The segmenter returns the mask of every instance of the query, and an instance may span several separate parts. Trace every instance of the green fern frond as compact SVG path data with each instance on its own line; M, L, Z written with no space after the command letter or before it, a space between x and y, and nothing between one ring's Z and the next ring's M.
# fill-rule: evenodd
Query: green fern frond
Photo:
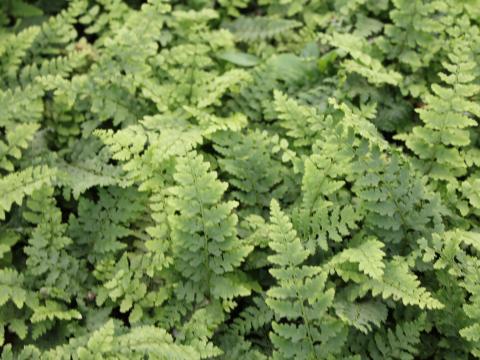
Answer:
M183 297L200 299L205 296L225 299L249 293L248 285L243 284L236 274L237 269L251 250L251 246L241 243L237 237L236 226L238 219L232 211L238 204L232 201L226 202L221 201L227 185L217 179L216 173L209 170L210 165L204 161L202 156L195 153L190 153L178 160L174 177L176 184L171 190L172 208L180 213L171 217L173 248L175 256L176 267L185 279L183 286L179 290L179 296Z
M11 128L7 128L5 138L6 142L0 141L0 168L10 172L14 170L14 163L11 161L20 159L22 155L22 151L28 147L40 125L32 123L33 124L19 124Z
M271 206L271 226L269 247L275 252L268 259L275 267L271 268L270 272L277 281L277 285L268 290L266 303L273 311L276 319L272 323L271 341L275 347L274 358L308 359L337 354L341 353L341 347L337 347L346 340L346 331L341 322L328 314L328 310L332 307L335 293L333 289L325 289L327 274L319 267L304 265L303 264L310 254L302 245L289 219L280 209L278 202L273 200Z
M441 309L445 306L436 299L424 288L420 286L420 282L416 276L408 268L408 264L400 260L394 260L386 263L382 279L371 279L365 282L362 286L365 290L371 290L373 296L381 295L384 299L391 298L396 301L400 301L406 305L415 305L422 309Z
M26 195L31 195L35 190L39 189L43 186L52 183L56 175L56 171L46 166L38 166L34 167L30 167L24 170L12 173L0 179L0 189L2 193L0 197L0 219L4 219L6 212L10 211L12 204L18 204L19 206Z
M235 37L238 41L254 42L260 40L266 40L282 34L283 33L296 28L301 25L299 22L292 20L271 18L267 17L239 17L231 23L227 25L227 28L234 33Z

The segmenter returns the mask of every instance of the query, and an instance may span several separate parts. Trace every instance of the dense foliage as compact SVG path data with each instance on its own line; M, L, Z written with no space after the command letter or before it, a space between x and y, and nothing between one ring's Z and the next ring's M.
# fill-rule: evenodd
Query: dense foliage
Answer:
M480 356L480 226L480 0L187 0L183 1L71 0L3 0L0 5L0 327L1 359L331 359L469 359Z

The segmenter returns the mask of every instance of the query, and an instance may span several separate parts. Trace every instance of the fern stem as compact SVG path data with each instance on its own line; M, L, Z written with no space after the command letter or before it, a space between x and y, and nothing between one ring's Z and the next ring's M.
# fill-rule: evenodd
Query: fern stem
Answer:
M207 280L206 278L207 286L207 298L210 299L210 283L211 277L209 261L208 244L208 240L206 232L205 218L203 204L201 201L197 201L200 207L202 227L203 228L204 248L204 265L206 269L207 273ZM195 192L199 200L200 197L198 191L197 181L197 177L194 171L192 171L192 175L195 188Z
M300 301L302 316L304 322L306 327L307 335L311 349L312 352L315 357L315 359L319 359L318 355L315 348L312 335L311 333L309 321L307 315L306 317L306 313L304 305L304 298L296 291L298 297Z
M302 316L303 321L305 325L308 339L311 349L312 354L314 355L315 359L319 359L319 357L316 351L313 340L312 334L310 328L310 323L308 318L306 314L305 306L304 305L305 300L296 289L295 291L296 295L300 302L300 304ZM299 283L300 281L297 277L294 271L291 280L292 278L294 285ZM289 241L286 238L284 233L284 238L285 242Z

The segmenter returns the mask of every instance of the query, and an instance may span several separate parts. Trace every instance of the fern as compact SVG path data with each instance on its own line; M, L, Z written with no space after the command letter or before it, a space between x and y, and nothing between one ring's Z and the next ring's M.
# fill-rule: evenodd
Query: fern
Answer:
M346 183L343 179L353 156L352 151L354 139L353 132L338 127L334 133L326 135L324 141L319 141L314 144L312 155L304 161L304 172L302 182L302 204L293 213L293 218L302 235L308 242L308 246L318 246L324 250L328 249L328 241L340 242L343 236L348 235L352 229L356 229L360 215L348 199L342 196L342 190Z
M383 261L385 254L383 250L384 244L373 238L361 242L358 244L353 244L348 248L335 256L335 258L331 260L329 266L335 266L335 264L346 262L354 263L358 263L359 270L373 279L379 279L383 277L384 273L385 265Z
M374 326L379 327L386 321L387 313L387 309L385 305L381 303L372 301L368 301L357 303L351 303L347 301L337 301L334 306L336 315L349 325L366 334L372 331Z
M390 17L394 24L389 24L385 26L385 32L390 41L381 44L385 47L385 52L389 58L397 58L401 62L407 64L414 70L427 65L433 59L435 55L440 49L441 41L435 36L441 31L443 26L442 22L434 19L438 12L445 11L446 5L441 2L435 2L429 3L422 1L410 1L397 0L393 2L394 7L390 12Z
M142 326L133 328L129 331L124 331L122 327L110 320L81 342L70 346L64 346L42 353L42 358L49 359L74 357L80 359L88 359L93 357L100 356L105 359L141 359L147 355L153 359L200 359L191 347L176 345L173 341L172 337L163 329L152 326Z
M283 153L288 155L288 143L277 137L270 138L267 132L256 131L245 135L232 132L222 132L213 137L214 147L222 156L219 160L219 167L230 176L229 182L238 190L232 191L232 196L246 207L252 209L256 209L269 206L269 199L272 194L279 198L285 195L289 182L292 178L292 174L289 168L282 163L280 156L284 157Z
M2 277L0 305L4 305L7 301L11 300L17 308L22 308L25 302L27 294L25 290L21 286L23 282L23 276L15 271L11 269L1 269Z
M66 78L79 69L87 64L87 56L92 50L81 42L76 46L81 49L71 53L66 56L60 57L56 57L51 60L46 60L39 64L31 64L22 68L20 75L20 82L25 85L40 77L55 76L61 76L62 78ZM87 47L82 50L82 46Z
M480 112L476 104L469 99L479 92L476 84L471 83L476 79L476 65L471 59L467 43L463 46L459 44L449 56L449 62L444 62L443 66L449 72L438 74L447 86L436 84L432 85L433 94L428 94L425 99L428 106L417 110L425 126L414 127L411 134L399 137L406 141L406 145L421 159L422 169L434 179L452 181L466 173L467 169L463 148L470 144L469 128L478 125L472 116L479 116Z
M341 56L350 55L352 59L347 59L342 64L346 71L350 73L357 73L366 78L375 85L380 85L384 83L394 85L398 84L401 79L401 75L397 71L385 69L382 65L380 60L370 55L372 51L363 39L350 34L332 34L334 35L325 39L334 47L339 49Z
M276 349L273 357L284 358L297 358L302 359L317 358L331 354L339 354L345 333L342 323L328 314L328 310L332 305L334 294L334 289L324 289L327 275L318 267L301 265L308 258L309 253L302 245L288 218L281 212L278 202L272 200L271 209L271 241L269 245L275 253L268 258L270 262L276 266L269 271L277 279L278 285L268 290L266 303L273 311L276 317L276 321L272 322L271 340ZM294 323L299 321L298 326Z
M0 359L345 359L465 359L480 356L479 223L480 216L479 67L476 60L480 54L479 0L340 0L318 1L296 0L195 0L167 2L160 0L59 0L46 1L0 0Z
M417 346L420 344L420 335L424 328L425 318L421 316L418 320L404 323L396 326L394 331L390 329L387 330L387 341L378 332L370 344L368 349L372 359L383 359L387 358L408 359L414 359L418 352Z
M87 190L95 186L105 187L117 185L121 186L128 185L127 181L120 179L122 172L121 170L108 164L108 156L105 151L100 151L100 153L90 158L87 158L88 152L82 156L69 163L60 163L58 167L59 169L59 180L67 189L71 189L74 198L79 198L79 195L83 193ZM97 149L92 144L91 149Z
M31 85L24 88L16 88L4 90L0 90L0 104L3 110L0 117L3 126L13 127L18 122L23 122L27 119L31 122L36 122L41 119L44 108L44 105L41 99L44 93L41 87L37 85Z
M62 11L57 16L51 17L41 26L41 31L32 47L32 52L35 54L57 54L61 52L60 48L64 47L73 41L77 36L77 32L74 26L77 17L78 17L86 10L88 3L83 0L74 0L69 4L68 8Z
M214 332L218 326L223 320L223 310L221 306L218 302L214 302L208 306L198 310L190 317L189 321L185 323L177 337L177 341L185 343L194 348L201 358L208 358L218 356L223 352L210 341Z
M14 203L20 205L23 199L26 195L30 195L36 190L47 184L52 184L56 171L45 166L38 166L36 167L30 167L22 171L10 174L0 179L0 189L2 189L2 195L0 198L0 218L4 220L6 212L10 211L11 207Z
M0 142L0 167L5 170L10 172L14 170L14 164L11 160L20 159L22 155L21 151L27 148L29 144L39 127L37 124L20 124L12 128L6 129L6 142Z
M358 177L352 188L362 203L363 211L365 215L365 223L369 224L376 233L387 241L396 243L408 233L427 234L433 230L438 231L443 231L442 216L446 211L439 204L439 199L430 194L424 183L415 179L413 169L396 155L392 156L389 161L383 161L381 153L375 150L370 153L370 159L359 160L354 171L359 171Z
M240 17L228 25L227 28L234 33L235 36L238 41L244 41L249 42L268 39L272 38L292 29L299 27L300 23L294 20L278 19L265 17L247 18L242 18Z
M51 301L46 301L45 306L38 306L34 311L31 320L32 324L46 320L52 320L57 319L62 320L81 319L81 314L76 310L67 310L61 307L58 303Z
M391 297L395 300L399 300L406 305L416 305L421 308L434 309L440 309L444 306L425 289L421 287L416 276L410 272L406 263L399 260L394 260L386 264L383 277L377 280L373 279L367 281L361 286L365 289L370 289L374 296L381 294L384 299Z
M298 147L311 145L316 134L316 131L318 131L322 128L321 123L323 119L314 109L302 106L292 99L277 91L274 92L275 105L275 109L277 113L280 124L286 131L286 135L294 139L294 145Z
M190 153L184 158L179 159L174 176L177 185L171 189L172 195L172 207L180 213L171 217L173 248L178 271L182 274L185 280L178 293L180 297L193 298L200 300L204 297L227 299L250 293L249 285L242 280L242 276L236 269L252 249L250 245L242 244L237 237L236 230L237 217L231 212L237 205L234 201L226 202L221 201L222 196L226 189L226 184L217 180L214 172L209 171L209 166L200 155ZM197 266L201 267L201 271L197 271Z
M38 27L31 27L24 30L20 33L16 35L12 34L5 40L6 42L0 63L0 68L3 69L2 78L2 82L6 83L14 81L24 58L26 57L28 49L31 47L39 33L40 32Z
M84 199L79 203L78 214L78 218L70 217L69 226L72 235L78 245L87 246L89 253L89 258L94 259L101 257L110 252L115 252L124 248L125 245L116 240L129 236L132 232L129 227L129 223L134 223L142 214L144 200L139 193L132 189L128 192L121 191L119 188L112 188L100 192L99 196L99 200L97 204L91 202ZM109 229L108 232L103 229Z
M53 199L53 188L45 186L35 191L27 202L28 210L24 211L23 215L26 220L35 225L35 227L24 251L27 256L26 262L28 267L28 274L34 277L37 282L36 287L42 286L42 291L50 296L68 301L71 295L75 294L78 290L79 282L81 282L81 277L77 278L77 281L68 281L69 277L74 273L80 271L80 262L65 251L67 247L72 244L72 239L65 236L66 224L62 224L61 214Z

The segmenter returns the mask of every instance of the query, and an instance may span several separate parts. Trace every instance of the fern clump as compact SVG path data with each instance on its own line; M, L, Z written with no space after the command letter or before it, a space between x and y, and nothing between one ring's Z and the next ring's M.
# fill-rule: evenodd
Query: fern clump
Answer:
M480 359L480 65L480 2L476 0L281 0L187 0L10 0L0 2L0 359L229 359L329 359Z

